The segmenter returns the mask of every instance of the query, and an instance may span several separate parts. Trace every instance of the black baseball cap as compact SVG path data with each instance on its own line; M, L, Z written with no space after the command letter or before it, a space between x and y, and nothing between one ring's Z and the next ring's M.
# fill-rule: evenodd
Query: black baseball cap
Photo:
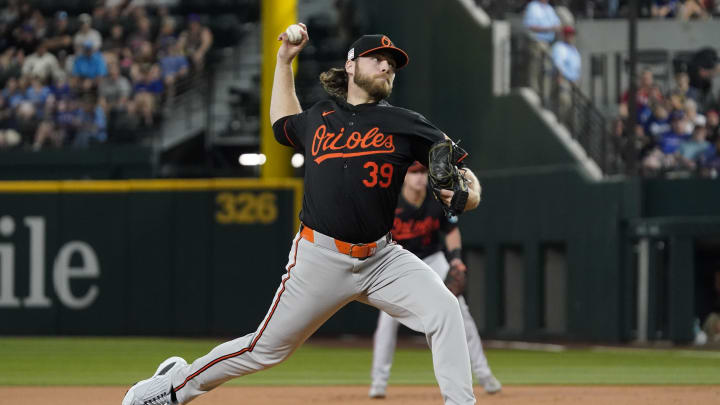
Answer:
M363 56L375 51L382 50L387 50L392 54L396 64L396 69L400 69L408 64L409 58L406 52L395 46L387 36L380 34L376 34L372 35L365 35L361 37L352 44L347 56L347 60L353 60L358 57Z

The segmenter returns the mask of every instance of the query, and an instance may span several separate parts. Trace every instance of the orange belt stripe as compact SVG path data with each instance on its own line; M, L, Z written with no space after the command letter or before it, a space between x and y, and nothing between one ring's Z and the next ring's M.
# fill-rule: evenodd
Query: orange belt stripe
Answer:
M377 249L377 243L373 242L365 244L354 244L336 239L333 239L338 252L345 254L354 258L364 259L373 255ZM310 228L303 225L301 232L301 237L314 244L314 231Z

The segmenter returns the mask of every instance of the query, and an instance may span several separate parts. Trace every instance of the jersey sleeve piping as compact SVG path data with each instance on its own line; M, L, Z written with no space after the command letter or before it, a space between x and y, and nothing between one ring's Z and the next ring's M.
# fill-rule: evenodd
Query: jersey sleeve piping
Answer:
M292 142L292 141L287 133L286 127L288 119L285 119L283 125L283 131L286 138L291 145L296 148L296 146L294 142Z

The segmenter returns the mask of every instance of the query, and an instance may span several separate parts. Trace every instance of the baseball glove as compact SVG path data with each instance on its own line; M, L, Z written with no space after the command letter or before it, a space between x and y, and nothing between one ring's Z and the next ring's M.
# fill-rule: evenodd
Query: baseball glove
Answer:
M435 198L440 201L445 211L448 216L454 216L463 212L468 198L468 192L467 181L462 175L458 167L467 156L467 152L461 148L450 139L435 143L430 149L429 154L429 172L428 176ZM440 191L441 189L452 190L454 194L449 206L443 203Z
M445 284L448 289L456 296L463 294L467 283L466 270L464 266L456 265L452 265L449 269L445 280Z

